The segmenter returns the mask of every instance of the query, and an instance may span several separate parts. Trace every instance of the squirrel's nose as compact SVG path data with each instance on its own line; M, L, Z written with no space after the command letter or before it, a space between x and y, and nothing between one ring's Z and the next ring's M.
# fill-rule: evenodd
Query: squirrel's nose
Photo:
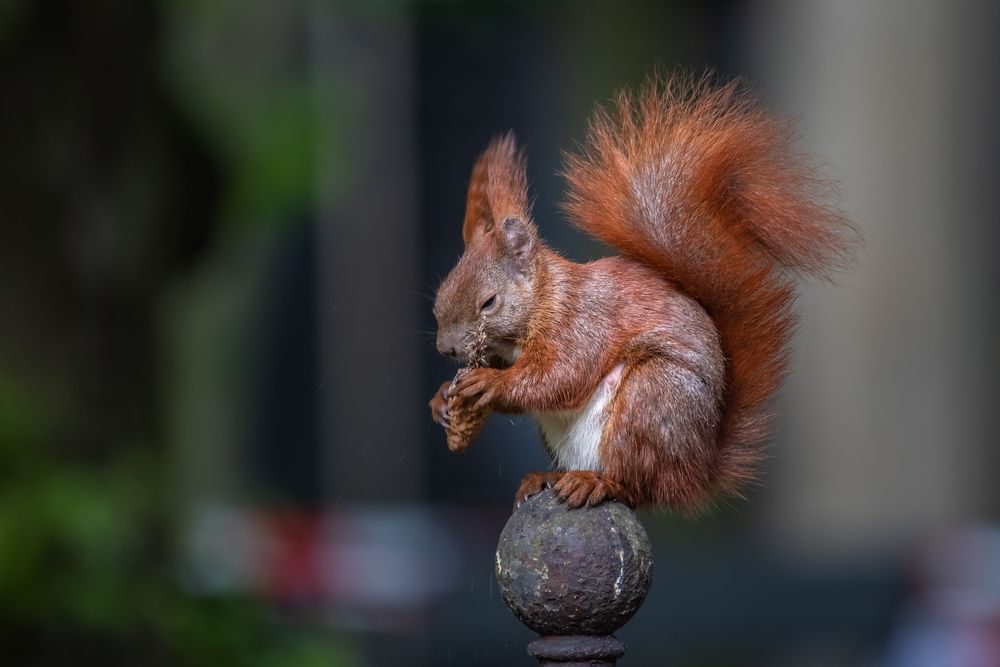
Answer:
M438 336L437 343L437 349L440 354L454 358L458 356L457 348L449 341L443 340L441 336Z

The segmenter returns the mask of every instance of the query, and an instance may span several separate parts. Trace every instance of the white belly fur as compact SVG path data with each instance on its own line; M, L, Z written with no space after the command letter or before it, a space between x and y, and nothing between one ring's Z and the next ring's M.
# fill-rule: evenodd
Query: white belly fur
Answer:
M602 471L602 466L599 455L599 448L607 418L606 406L618 387L623 367L619 364L601 382L584 406L576 410L534 413L534 417L540 426L550 450L554 453L556 467L561 470L583 470Z

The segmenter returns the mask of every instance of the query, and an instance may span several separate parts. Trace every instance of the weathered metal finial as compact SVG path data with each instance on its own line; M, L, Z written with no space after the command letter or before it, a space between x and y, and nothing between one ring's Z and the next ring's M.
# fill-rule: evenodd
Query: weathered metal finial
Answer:
M571 510L559 502L551 490L547 490L526 502L512 514L501 535L496 556L497 577L502 597L520 621L542 636L528 646L528 653L537 658L541 666L591 665L612 667L625 651L625 645L610 634L625 624L640 607L651 584L652 558L648 536L632 510L620 503L606 502L596 507Z

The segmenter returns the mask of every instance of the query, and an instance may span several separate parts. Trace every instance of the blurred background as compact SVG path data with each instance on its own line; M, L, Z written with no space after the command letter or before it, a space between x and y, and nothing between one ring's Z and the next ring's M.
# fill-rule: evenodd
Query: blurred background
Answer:
M252 666L527 665L528 632L502 604L493 577L493 552L521 474L548 466L529 421L496 417L472 452L450 455L425 406L435 388L456 369L433 352L432 292L461 252L460 228L468 170L491 136L513 128L528 149L537 223L554 247L581 261L606 252L566 226L560 215L560 153L581 139L593 105L660 66L746 77L772 110L799 118L802 142L843 185L842 203L868 238L860 266L837 287L806 285L792 378L780 401L781 422L763 478L747 501L695 522L645 512L656 555L655 583L645 606L619 636L631 647L624 665L974 667L1000 664L1000 450L996 441L1000 134L1000 6L987 0L741 0L702 2L544 2L257 0L0 0L0 663L7 665L248 665Z

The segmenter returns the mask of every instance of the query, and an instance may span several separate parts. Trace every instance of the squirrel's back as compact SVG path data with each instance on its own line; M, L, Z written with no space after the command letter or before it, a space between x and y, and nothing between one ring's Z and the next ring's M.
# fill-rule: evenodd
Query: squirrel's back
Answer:
M737 82L715 87L708 79L653 79L635 95L623 91L609 109L599 110L591 121L587 141L580 153L568 156L565 171L570 186L566 209L577 226L625 254L656 267L704 306L718 329L726 362L726 381L714 490L735 495L745 481L752 480L771 421L767 401L780 386L786 370L790 337L796 323L794 273L826 278L849 262L859 235L845 217L824 202L830 188L801 153L794 151L792 123L764 112Z

